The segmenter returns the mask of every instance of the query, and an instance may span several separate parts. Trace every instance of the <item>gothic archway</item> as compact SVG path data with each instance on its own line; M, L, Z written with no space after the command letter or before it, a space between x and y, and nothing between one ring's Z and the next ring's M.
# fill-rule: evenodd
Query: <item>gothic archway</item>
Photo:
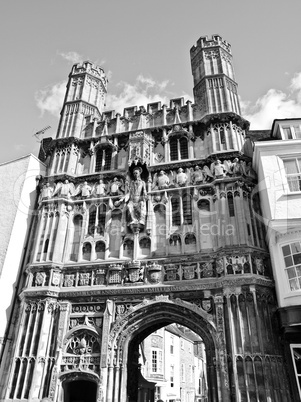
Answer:
M122 402L129 401L134 401L136 397L135 391L128 391L132 389L138 390L132 378L138 378L137 357L137 348L142 340L153 332L162 327L173 323L177 323L190 329L200 336L204 342L206 350L207 370L208 377L209 397L208 401L213 402L220 400L227 400L227 397L223 399L224 388L218 384L227 382L227 370L225 367L225 352L222 346L223 342L219 339L212 316L197 306L179 299L169 300L168 296L159 296L151 300L146 300L142 303L134 307L127 313L118 317L113 326L109 337L108 346L107 388L104 390L106 394L106 401L118 401Z

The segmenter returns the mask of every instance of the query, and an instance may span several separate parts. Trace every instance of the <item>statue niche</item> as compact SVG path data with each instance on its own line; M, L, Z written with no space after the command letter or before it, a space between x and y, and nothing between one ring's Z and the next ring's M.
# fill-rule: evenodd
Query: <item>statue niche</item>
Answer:
M145 182L141 179L142 167L135 167L133 171L134 180L130 181L129 189L124 199L126 204L126 215L127 225L133 228L134 226L142 228L141 227L145 226L146 218L146 203L147 195L146 186Z

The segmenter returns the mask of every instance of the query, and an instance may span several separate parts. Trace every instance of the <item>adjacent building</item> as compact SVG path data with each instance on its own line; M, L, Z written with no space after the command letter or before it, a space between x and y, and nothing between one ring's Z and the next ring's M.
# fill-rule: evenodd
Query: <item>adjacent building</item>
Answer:
M279 308L279 315L281 327L281 333L285 348L286 359L290 377L296 381L292 381L294 401L300 400L301 395L301 275L301 119L290 119L274 120L269 139L255 143L254 158L254 168L258 173L258 191L260 195L262 214L262 221L266 227L266 238L270 253Z
M202 340L199 336L188 329L178 325L174 324L161 328L144 339L140 346L140 355L141 373L145 379L155 384L155 401L162 400L172 402L186 401L189 402L207 402L206 357L204 345Z

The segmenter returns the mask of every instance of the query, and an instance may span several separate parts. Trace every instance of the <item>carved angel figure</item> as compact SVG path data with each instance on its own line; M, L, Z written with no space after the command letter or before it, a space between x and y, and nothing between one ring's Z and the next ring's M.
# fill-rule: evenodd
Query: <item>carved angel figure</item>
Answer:
M203 173L204 175L205 181L210 181L208 180L213 179L213 175L211 171L207 165L204 165L203 169Z
M205 178L205 177L202 170L201 170L199 166L196 166L194 170L193 172L192 170L192 184L199 184L204 182Z
M39 202L43 200L44 199L48 199L52 197L54 191L53 187L51 187L49 182L46 182L43 187L39 198Z
M175 181L177 185L181 186L185 186L187 183L188 177L186 173L184 172L182 168L179 168L176 176L176 180Z
M161 189L165 189L169 187L170 183L170 182L169 178L165 172L166 171L161 170L158 175L156 173L154 176L154 185L153 189L157 188L161 190Z
M221 178L225 176L225 168L223 164L222 164L220 160L217 160L211 164L211 171L213 174L215 178Z
M97 196L104 196L106 192L106 186L102 179L99 179L99 181L93 188L92 193Z
M53 196L58 194L60 196L69 198L74 195L75 189L74 184L69 182L70 181L66 179L64 182L65 183L59 182L58 182L54 191Z
M79 185L73 195L77 195L81 194L82 197L86 198L90 196L91 195L92 187L85 181L84 183Z
M123 189L123 183L122 179L118 179L117 177L114 177L113 181L110 183L110 187L109 194L114 196L115 195L119 195L124 192Z

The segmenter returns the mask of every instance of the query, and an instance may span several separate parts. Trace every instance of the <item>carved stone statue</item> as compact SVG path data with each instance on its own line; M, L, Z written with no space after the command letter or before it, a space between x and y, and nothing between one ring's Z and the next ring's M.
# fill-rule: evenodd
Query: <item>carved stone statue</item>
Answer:
M57 183L56 187L54 191L53 196L57 194L60 196L69 198L74 195L75 190L74 185L75 184L68 182L70 181L66 179L63 184L62 182Z
M40 201L44 199L48 199L52 197L54 189L51 187L49 182L47 182L42 188L42 189L39 200Z
M218 160L211 164L211 170L215 178L221 178L225 176L225 168L223 164L222 164L220 160Z
M154 188L157 188L161 190L161 189L165 189L169 187L170 183L169 177L167 175L162 169L157 176L155 175L155 184Z
M91 195L92 187L85 181L81 187L81 193L82 197L89 197Z
M125 201L127 204L127 219L128 225L135 224L145 225L146 215L146 201L147 195L146 186L145 182L141 178L142 168L136 167L133 172L134 180L130 183L129 190L125 197Z
M204 182L205 178L205 177L202 170L201 170L199 166L196 166L195 169L192 174L192 184L199 184Z
M185 174L182 168L180 168L179 167L178 172L176 176L176 184L180 186L185 186L187 184L187 180L188 178L186 172Z
M104 180L100 179L99 180L98 184L96 184L94 189L93 192L94 192L96 196L104 196L106 191L106 186L103 181Z
M110 195L120 195L122 191L122 184L123 184L121 180L120 180L116 177L115 176L112 183L111 181L110 188Z

